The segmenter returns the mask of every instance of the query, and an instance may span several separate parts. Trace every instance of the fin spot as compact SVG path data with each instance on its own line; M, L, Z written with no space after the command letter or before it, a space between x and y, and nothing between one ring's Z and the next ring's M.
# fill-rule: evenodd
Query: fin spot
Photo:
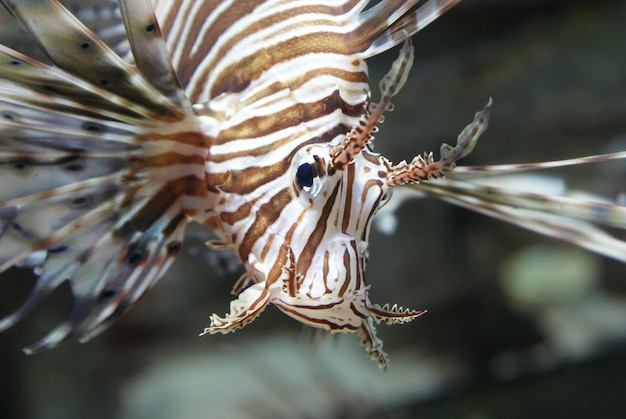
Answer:
M101 86L105 87L110 86L110 81L107 79L99 79L98 82Z
M64 168L68 171L74 172L78 172L84 170L84 165L80 163L72 163L70 164L69 164Z
M25 238L30 240L35 238L35 236L30 232L22 227L22 225L17 222L12 222L11 227L19 233Z
M82 128L87 131L91 132L100 133L104 131L104 125L93 122L88 122L84 124L83 124Z
M48 254L54 254L61 253L67 250L68 250L68 246L64 245L59 245L61 246L52 247L47 250Z
M108 299L114 297L118 292L114 289L103 289L101 292L100 297L103 299Z
M81 42L78 45L81 50L88 50L92 48L93 46L93 42L90 40L85 40Z
M8 65L13 66L19 66L24 64L24 62L16 59L12 59L7 62Z
M181 242L179 241L175 241L170 243L167 245L167 252L169 256L176 256L179 252L181 248Z
M77 196L79 197L72 198L69 202L70 206L76 208L78 208L86 206L90 201L89 197L87 196Z
M130 252L126 258L126 262L127 264L132 266L137 265L142 262L145 258L146 255L145 252L139 249L135 249Z

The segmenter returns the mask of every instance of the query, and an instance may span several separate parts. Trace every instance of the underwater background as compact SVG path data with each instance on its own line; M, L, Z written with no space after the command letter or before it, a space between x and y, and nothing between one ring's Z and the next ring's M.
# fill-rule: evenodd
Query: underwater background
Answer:
M63 318L71 302L69 288L62 287L20 325L0 335L0 418L48 419L65 418L394 418L626 418L626 265L441 202L409 201L396 212L397 232L388 236L372 228L367 274L373 301L395 303L429 312L409 325L377 328L392 362L386 374L367 358L356 336L330 336L307 329L272 307L251 325L232 335L198 337L212 313L226 312L233 283L241 273L232 257L203 249L204 232L190 231L185 249L164 278L117 324L87 344L70 344L33 356L22 355L21 348L39 339ZM626 149L626 1L494 0L465 0L414 38L415 63L409 79L376 136L375 149L396 162L426 151L438 151L441 142L451 143L491 95L494 100L489 127L473 153L459 164L493 164L544 161ZM569 187L612 197L625 192L626 166L618 162L540 173L565 177ZM30 271L15 268L0 276L0 317L17 307L35 282ZM377 83L397 54L393 51L370 61L373 95L378 95ZM2 10L0 14L0 42L25 41ZM545 177L532 179L540 188L555 179Z

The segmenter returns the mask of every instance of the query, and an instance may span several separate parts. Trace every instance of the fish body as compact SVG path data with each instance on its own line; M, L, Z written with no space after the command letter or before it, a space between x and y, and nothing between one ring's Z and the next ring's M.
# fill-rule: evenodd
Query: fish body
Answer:
M372 137L395 95L403 86L414 58L410 37L459 1L370 0L319 1L255 0L236 1L148 0L87 2L68 9L55 0L1 0L3 4L35 40L51 63L44 63L0 44L0 172L5 186L0 192L0 271L32 258L40 273L36 287L20 308L0 321L0 330L11 327L61 283L69 281L75 300L67 320L26 352L45 350L70 339L88 340L122 315L163 275L180 250L186 226L192 221L212 229L219 238L208 243L209 247L234 251L246 269L232 290L236 295L226 316L212 315L204 333L227 333L247 325L271 303L300 322L335 333L359 333L370 357L385 369L388 361L374 327L375 322L405 323L424 312L371 303L365 274L371 221L393 188L411 188L416 194L436 197L572 242L621 260L626 258L592 222L623 228L623 207L607 204L600 219L597 202L564 200L515 194L471 182L472 177L623 158L624 152L553 163L468 168L457 167L457 161L469 154L487 125L491 100L458 137L455 146L443 145L438 159L432 152L395 164L372 150ZM366 60L401 43L398 58L380 83L380 99L372 100ZM574 229L566 227L572 217L581 220Z

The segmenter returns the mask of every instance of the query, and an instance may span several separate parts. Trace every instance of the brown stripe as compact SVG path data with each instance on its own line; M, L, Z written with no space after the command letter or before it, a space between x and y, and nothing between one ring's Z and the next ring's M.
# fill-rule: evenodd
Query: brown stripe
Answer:
M213 142L215 141L213 137L209 136L197 131L179 131L179 132L163 134L153 133L146 135L134 137L133 142L140 144L151 142L164 140L177 142L182 144L194 146L208 149Z
M315 68L292 80L289 80L288 86L282 83L276 82L266 88L263 89L253 96L250 96L243 104L251 104L263 98L267 97L280 91L286 89L294 91L302 87L306 83L315 78L322 76L333 76L351 83L368 83L368 73L361 71L348 71L330 67ZM360 65L360 61L356 60L352 63L356 67Z
M347 168L347 181L344 185L345 187L344 208L342 216L342 232L347 233L351 216L353 215L351 212L353 192L355 169L354 165L349 165Z
M112 233L115 237L125 236L135 231L140 232L145 232L175 204L179 198L184 195L201 196L206 193L201 181L194 176L186 176L170 182L162 186L160 190L153 195L139 210L134 213L132 217ZM194 215L189 211L188 216ZM182 208L180 212L185 213Z
M239 254L242 260L246 260L257 240L264 235L268 227L276 222L282 212L291 200L291 195L288 188L284 188L276 194L266 203L260 206L256 214L255 220L250 228L246 232L239 249Z
M230 8L222 13L206 34L199 48L192 54L191 48L199 32L199 27L194 26L190 33L191 41L180 47L184 48L182 55L186 65L181 65L178 71L181 82L186 86L197 71L202 68L202 73L197 79L205 80L215 71L215 67L219 61L226 53L237 47L241 40L267 28L271 27L292 17L312 13L333 16L344 14L354 6L350 4L338 7L314 6L299 7L271 15L258 20L234 37L230 39L215 52L217 58L211 62L202 63L202 61L215 47L216 42L223 33L238 20L249 14L254 13L254 9L264 2L260 1L251 1L243 2L239 1ZM305 25L318 25L323 24L327 26L338 25L332 20L326 19L321 22L317 21L303 22L298 23L298 27ZM248 62L261 62L260 57L264 55L270 58L268 68L280 61L272 60L264 49L263 53L257 54ZM198 89L190 98L192 102L197 101L204 89ZM194 21L204 22L209 15L204 12L202 17L195 17ZM305 52L311 50L311 45L321 45L316 42L304 47ZM235 66L246 68L253 68L243 63ZM342 39L341 45L345 45L344 35L339 35ZM269 48L271 50L284 47L280 45ZM212 91L211 98L216 96Z
M316 32L287 40L279 43L259 53L244 57L239 61L229 66L221 72L215 82L211 87L210 97L214 98L225 92L241 92L254 80L258 79L262 73L279 63L288 61L305 54L321 53L350 54L346 46L345 35L331 32ZM213 69L205 69L200 79L206 79Z
M367 151L367 149L365 149L361 152L361 156L371 163L375 165L380 165L381 163L381 157L378 155L373 154ZM381 176L380 174L378 175L384 178L386 177L386 173Z
M353 313L360 317L364 319L367 319L369 316L357 310L356 306L351 301L350 306L350 308Z
M345 293L349 285L351 280L350 275L351 274L350 257L347 249L344 249L343 260L344 267L346 272L345 278L343 279L343 283L341 289L340 288L338 295L342 297Z
M303 319L306 322L313 324L325 325L329 327L330 330L335 331L352 330L356 330L361 326L353 326L349 324L345 324L341 325L333 322L330 322L327 318L321 319L310 317L296 310L292 309L288 306L281 304L277 305L281 310L294 316L294 317ZM318 307L311 307L312 311Z
M205 184L207 191L214 193L219 193L223 190L221 189L222 185L227 184L232 175L231 172L227 172L223 173L205 173Z
M230 27L244 16L250 14L257 7L265 2L265 0L249 0L243 1L239 0L234 2L232 6L222 12L212 25L202 40L201 46L197 52L193 54L191 52L193 46L198 40L200 29L210 15L219 4L219 1L204 1L203 7L190 19L190 28L188 37L184 45L177 45L177 48L183 48L181 62L177 70L179 79L184 87L188 85L195 72L199 70L199 66L202 60L214 47L215 43L220 36ZM223 54L217 54L221 57Z
M329 265L329 261L330 255L327 249L324 254L323 274L323 278L325 286L327 290L329 289L328 284Z
M350 244L353 250L354 257L356 258L355 261L356 273L355 278L356 276L356 282L354 288L356 290L360 290L364 284L362 280L362 275L364 271L364 267L362 263L362 258L361 258L357 249L356 240L350 240ZM347 280L352 280L349 276Z
M335 90L332 94L317 102L305 103L298 103L288 108L273 114L250 118L239 124L221 131L215 141L216 144L223 144L235 140L246 139L255 140L259 137L264 136L317 119L333 112L337 109L341 109L345 115L356 117L362 115L364 108L364 104L350 105L341 98L339 90Z
M163 229L163 235L168 236L172 234L178 227L181 223L185 222L187 217L181 212L171 219L166 228Z
M166 39L169 35L174 21L178 19L184 18L184 16L180 16L178 12L179 12L183 0L174 0L174 1L169 8L164 20L159 21L159 26L162 32L165 36Z
M299 216L297 220L290 228L285 236L284 242L279 251L279 255L268 273L268 277L266 279L269 286L273 283L282 275L282 271L287 262L287 253L290 248L293 235L295 231L302 221L305 212L303 211ZM263 250L261 260L265 260L267 243ZM288 267L295 270L294 265L295 261L292 259L292 266ZM293 252L292 253L292 257L294 257Z
M307 272L312 264L313 258L325 234L328 219L331 214L341 183L342 182L338 182L323 208L316 225L301 253L297 260L296 271L302 275L306 275Z
M289 304L289 307L313 310L326 310L331 309L336 306L342 304L343 302L344 301L340 300L335 302L324 304L318 304L314 305L308 304Z
M326 76L333 76L351 83L368 83L368 77L367 72L361 71L348 71L335 68L326 67L322 68L318 68L308 71L301 76L289 82L289 87L291 90L295 90L299 88L307 82L321 75ZM360 65L360 61L356 61L352 63Z
M249 194L259 187L280 177L288 170L290 163L290 159L284 159L272 165L260 167L252 167L236 171L230 172L223 179L215 176L211 177L211 180L224 181L220 185L215 185L220 191L234 193L241 195Z
M298 289L297 278L297 274L295 271L295 265L293 262L295 258L294 254L292 249L288 247L288 261L292 262L288 264L287 263L281 269L286 272L288 276L287 280L288 290L288 295L291 297L296 297Z
M220 220L229 225L232 226L239 221L244 219L249 216L251 210L256 201L257 200L252 200L242 205L234 211L230 212L221 212L219 215Z
M226 173L207 174L206 179L206 187L209 191L222 192L230 192L242 195L248 194L263 185L276 179L286 173L291 163L291 157L282 160L269 166L257 166L235 171L230 171ZM321 137L315 137L294 147L291 155L295 154L298 150L307 145L328 142L340 134L346 131L347 127L343 125L338 125L332 130L327 132ZM216 156L211 156L212 159Z
M164 167L187 164L197 166L200 173L204 172L205 157L196 154L192 155L183 155L173 152L172 152L144 157L137 157L133 159L133 169L143 169L147 167Z
M381 199L383 195L380 195L377 201L371 208L370 212L366 218L361 239L364 241L367 241L367 237L370 224L370 222L377 211ZM382 187L382 181L378 180L369 180L364 187L362 196L361 200L363 204L366 199L367 192L372 185L378 187ZM357 222L357 230L359 225L360 219Z
M219 154L213 154L211 157L211 161L215 163L221 163L238 158L253 156L256 157L261 157L269 153L274 150L282 147L301 138L302 134L297 134L295 135L291 135L281 139L278 139L269 144L252 149L243 150L229 153Z
M264 263L268 253L274 241L275 235L271 235L268 239L262 250L261 254L259 258L260 262Z
M244 150L236 152L214 155L211 156L211 161L217 163L222 163L232 159L250 156L260 157L291 142L302 138L302 134L298 134L274 141L270 144L249 150ZM298 145L295 149L294 152L298 150L303 146L313 144L326 143L330 142L338 136L346 133L350 131L351 127L343 124L339 124L325 132L322 136L313 138L303 144Z
M268 286L275 282L281 277L283 268L286 265L287 259L288 244L280 247L278 256L275 262L272 267L268 272L266 280Z

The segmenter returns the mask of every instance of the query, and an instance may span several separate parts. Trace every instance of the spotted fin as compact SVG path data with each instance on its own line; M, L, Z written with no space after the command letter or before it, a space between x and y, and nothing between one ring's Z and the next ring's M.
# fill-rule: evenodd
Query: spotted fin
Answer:
M75 301L66 320L41 341L24 350L29 353L53 347L69 339L87 340L100 331L131 307L162 274L178 253L187 221L196 210L182 204L186 197L201 198L206 191L203 187L205 140L191 106L177 82L149 2L142 0L120 1L120 11L133 59L129 62L123 59L55 0L1 1L35 40L54 65L49 65L0 45L0 177L4 184L0 191L0 272L32 255L42 255L38 281L23 305L0 321L0 331L15 324L61 283L69 281Z
M63 3L68 10L89 28L93 33L122 58L132 58L132 54L130 54L130 47L123 22L118 3L116 0L64 0Z

